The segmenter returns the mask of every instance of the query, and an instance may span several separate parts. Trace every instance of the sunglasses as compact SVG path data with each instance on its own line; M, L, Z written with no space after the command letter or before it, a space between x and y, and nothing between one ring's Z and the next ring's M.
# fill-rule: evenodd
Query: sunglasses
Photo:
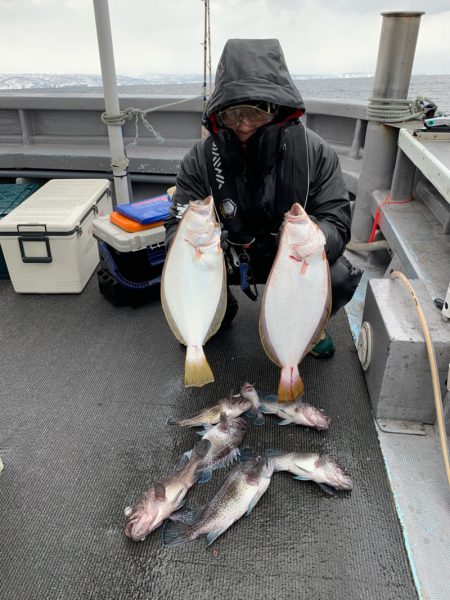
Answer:
M241 121L245 121L248 125L261 125L270 122L274 119L275 115L274 113L270 113L261 109L260 108L248 105L240 105L238 106L231 107L219 113L219 114L224 126L229 127L237 126Z

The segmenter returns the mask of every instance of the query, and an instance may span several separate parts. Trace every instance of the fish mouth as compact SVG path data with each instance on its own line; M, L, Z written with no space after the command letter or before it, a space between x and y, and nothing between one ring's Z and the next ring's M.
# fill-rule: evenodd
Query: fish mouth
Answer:
M286 213L286 217L288 221L295 222L306 222L310 219L307 214L303 208L299 203L294 203L291 208L289 212Z
M302 406L298 407L296 411L303 413L304 417L309 421L312 426L319 430L328 429L331 423L331 417L326 414L322 409L318 409L310 405L302 404Z
M343 490L347 491L352 490L353 486L351 477L341 465L326 455L322 455L316 463L316 468L322 468L324 473L326 474L327 482L338 490Z
M255 389L253 385L248 383L245 383L242 387L242 392L251 392Z
M153 520L150 522L144 518L140 513L134 513L128 517L124 532L126 537L134 541L143 541L150 532L154 529L153 524Z

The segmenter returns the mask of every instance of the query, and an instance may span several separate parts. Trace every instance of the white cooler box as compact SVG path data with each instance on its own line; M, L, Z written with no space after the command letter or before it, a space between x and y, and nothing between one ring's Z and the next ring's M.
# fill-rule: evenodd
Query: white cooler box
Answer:
M0 221L0 242L13 286L16 292L25 293L78 293L82 291L99 262L99 255L96 241L93 236L93 220L96 215L108 215L112 210L110 183L105 179L58 179L49 181Z
M95 237L111 246L121 253L126 253L139 251L144 249L155 250L160 248L164 248L165 232L164 226L158 226L143 230L134 232L128 232L111 223L108 217L100 216L93 221L93 233Z

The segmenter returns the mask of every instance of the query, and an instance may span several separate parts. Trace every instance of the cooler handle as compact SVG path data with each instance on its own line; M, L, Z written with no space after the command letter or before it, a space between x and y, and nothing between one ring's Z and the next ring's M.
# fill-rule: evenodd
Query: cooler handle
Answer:
M36 224L18 224L17 227L18 232L22 234L18 236L18 242L23 263L52 263L52 257L49 240L47 236L46 225ZM45 242L46 250L47 255L42 257L26 256L24 245L24 242ZM44 232L25 232L18 229L21 227L37 227L35 226L44 227Z

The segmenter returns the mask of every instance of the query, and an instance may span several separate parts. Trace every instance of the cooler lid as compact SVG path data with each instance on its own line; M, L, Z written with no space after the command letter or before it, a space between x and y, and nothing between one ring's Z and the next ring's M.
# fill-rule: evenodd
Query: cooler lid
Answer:
M83 218L103 195L110 185L108 179L55 179L49 181L45 184L0 221L0 233L17 232L17 225L30 225L34 224L45 225L48 232L65 232L74 230Z
M165 236L165 228L161 226L145 230L134 232L127 232L110 222L109 216L103 216L94 218L92 225L94 236L111 246L118 251L123 253L132 252L155 246L160 246L164 244Z

